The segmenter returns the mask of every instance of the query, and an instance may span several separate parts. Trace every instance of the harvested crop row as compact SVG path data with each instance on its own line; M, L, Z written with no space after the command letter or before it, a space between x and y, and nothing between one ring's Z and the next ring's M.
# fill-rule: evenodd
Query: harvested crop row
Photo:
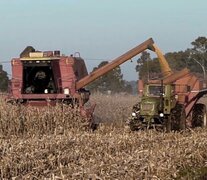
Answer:
M174 133L165 134L154 131L131 133L126 129L121 129L102 125L102 126L97 132L93 133L78 131L69 132L64 135L53 135L38 137L19 139L21 138L14 138L7 140L1 140L0 151L1 160L0 171L1 178L9 178L13 177L26 178L38 177L39 178L56 176L63 178L85 179L95 177L113 179L134 178L138 179L149 178L156 178L167 179L176 178L179 174L179 170L191 167L199 167L206 163L206 152L207 148L206 135L206 131L200 130L194 132Z
M179 133L174 132L168 133L163 133L152 130L146 131L132 132L122 123L130 112L130 108L134 102L134 98L129 96L123 97L108 97L98 96L93 98L98 102L96 111L96 115L103 115L101 121L108 121L113 120L118 123L107 124L103 123L95 132L84 130L81 126L82 120L76 113L78 112L63 111L59 106L53 109L47 108L43 110L33 109L19 109L19 107L4 104L0 108L1 115L0 134L0 179L10 179L15 177L18 179L41 179L45 178L56 179L156 179L171 179L183 177L200 177L202 173L205 175L205 165L207 161L206 153L207 149L207 129L201 129L189 130ZM197 174L200 170L204 170L204 172Z

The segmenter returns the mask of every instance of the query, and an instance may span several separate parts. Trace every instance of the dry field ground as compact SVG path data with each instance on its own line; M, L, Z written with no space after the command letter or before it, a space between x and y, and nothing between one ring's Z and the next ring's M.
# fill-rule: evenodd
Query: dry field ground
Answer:
M158 132L154 130L132 132L126 127L124 122L130 114L132 105L136 102L137 97L129 96L109 96L97 95L92 97L92 101L97 103L95 114L99 117L99 121L103 122L94 133L84 128L82 119L75 112L71 113L70 108L64 106L64 113L60 107L39 109L19 107L6 104L1 99L0 114L0 179L95 179L178 179L204 179L207 172L207 129L189 129L183 132L174 132L168 133Z

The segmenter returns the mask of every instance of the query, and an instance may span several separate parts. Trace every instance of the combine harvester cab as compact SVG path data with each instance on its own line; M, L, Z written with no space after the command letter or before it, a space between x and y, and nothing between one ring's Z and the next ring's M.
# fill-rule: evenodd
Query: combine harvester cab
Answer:
M26 54L22 53L19 58L12 59L12 75L9 99L10 101L14 101L18 103L28 104L40 106L43 105L54 105L58 102L62 102L70 104L73 98L76 97L78 98L75 83L82 78L88 75L86 67L83 59L79 57L67 56L61 56L59 51L55 51L37 52L34 50ZM81 96L83 102L87 102L89 98L90 93L83 88L78 90L78 92ZM27 51L28 47L24 50Z

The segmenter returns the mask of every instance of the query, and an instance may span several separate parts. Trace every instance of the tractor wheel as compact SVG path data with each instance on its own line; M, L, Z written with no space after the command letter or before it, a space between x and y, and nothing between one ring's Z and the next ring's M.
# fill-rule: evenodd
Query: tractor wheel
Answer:
M204 104L198 103L199 104L195 104L195 105L192 112L192 126L193 128L198 127L206 127L207 125L207 119L206 110L206 106Z
M186 127L186 118L185 109L183 105L179 104L178 103L172 111L171 114L171 130L184 130Z
M134 125L130 124L129 126L131 131L135 131L138 130Z
M167 117L165 122L166 122L165 126L166 130L167 133L171 131L172 129L172 127L171 116L169 116Z
M131 118L133 119L130 118L127 124L128 124L129 127L131 131L136 131L140 130L144 128L142 123L140 119L136 118L136 119Z
M135 120L131 120L129 123L129 126L131 131L136 131L140 129L136 126L137 122L136 124Z

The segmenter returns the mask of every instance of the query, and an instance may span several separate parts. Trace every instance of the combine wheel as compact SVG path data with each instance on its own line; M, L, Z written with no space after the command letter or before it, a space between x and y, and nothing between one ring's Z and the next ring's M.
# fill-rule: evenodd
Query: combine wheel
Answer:
M207 125L207 119L206 110L206 106L204 104L198 103L199 104L195 104L195 105L192 112L192 126L193 128L198 127L206 127Z
M185 109L183 105L179 104L178 103L172 111L171 114L171 130L184 130L186 127L186 118Z

